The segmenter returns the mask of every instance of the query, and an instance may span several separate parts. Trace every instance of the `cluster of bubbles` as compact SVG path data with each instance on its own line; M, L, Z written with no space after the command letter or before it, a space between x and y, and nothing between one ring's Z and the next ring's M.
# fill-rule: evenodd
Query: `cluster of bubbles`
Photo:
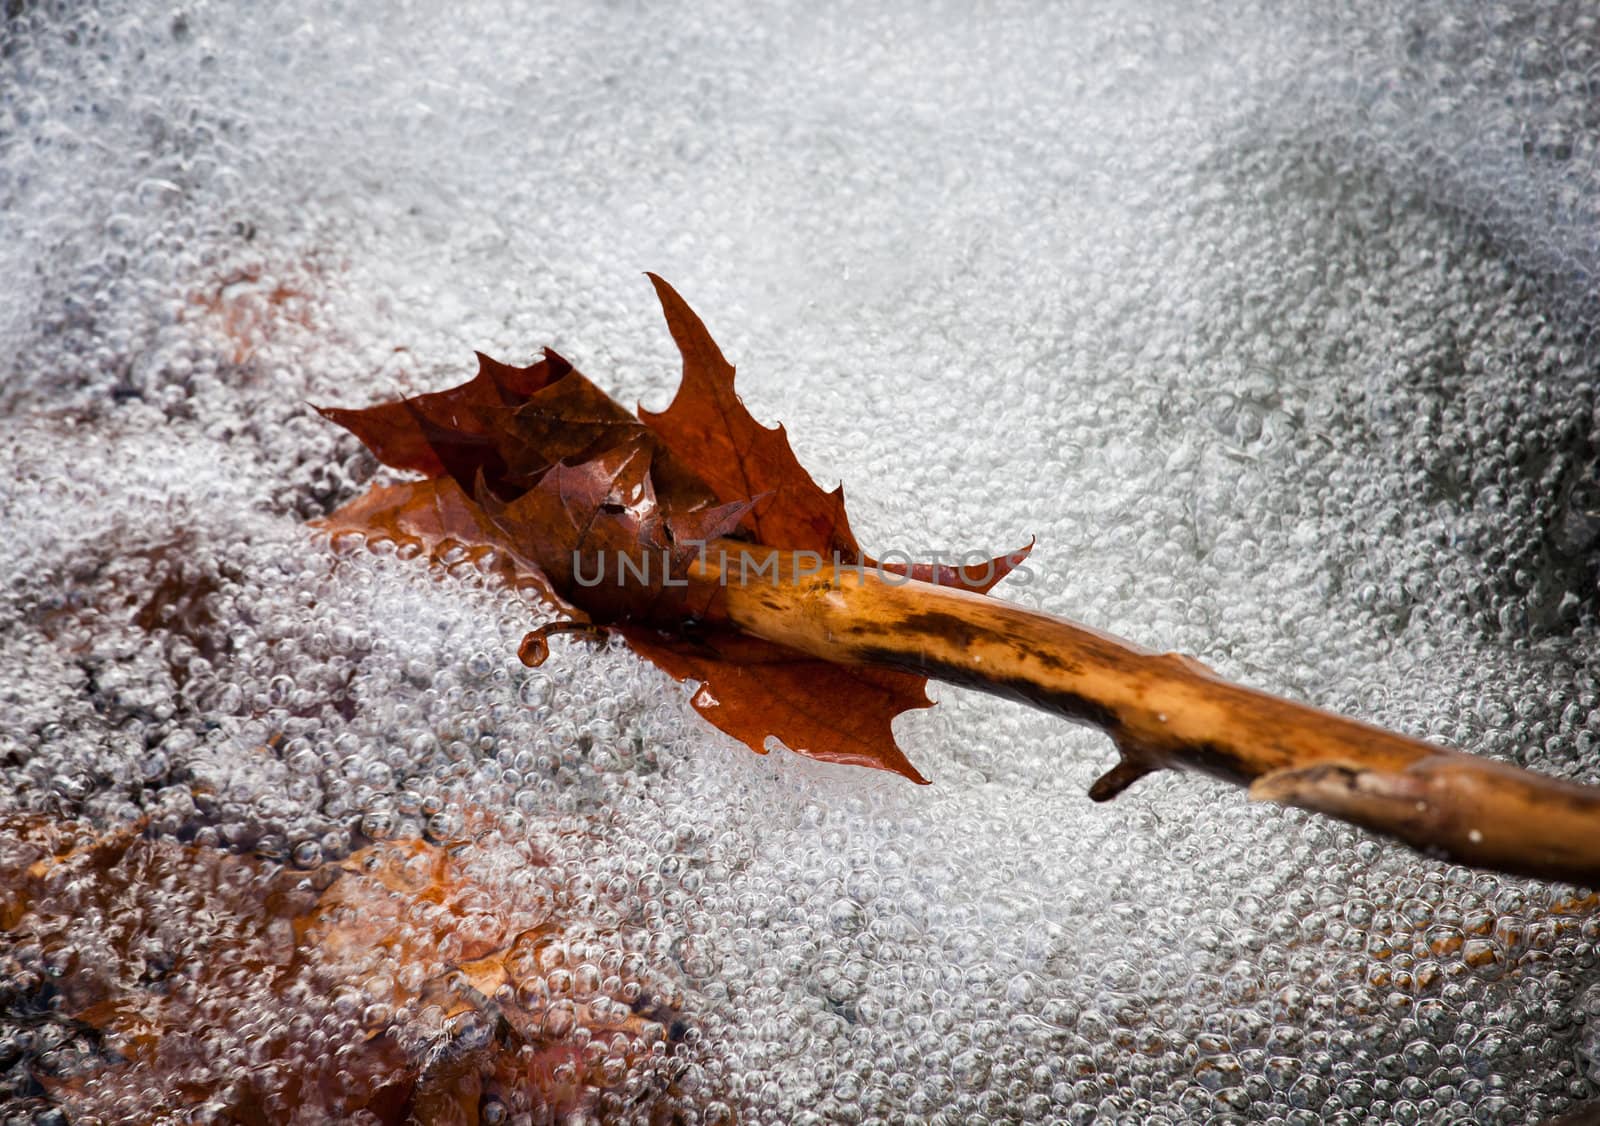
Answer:
M0 1120L154 1117L178 1091L221 1110L249 1075L275 1108L347 1087L377 1027L436 1092L479 1083L484 1122L576 1116L704 1122L1535 1122L1600 1096L1600 915L1582 891L1469 872L1192 778L1153 777L1105 808L1082 795L1112 753L1101 737L965 692L900 722L901 742L935 786L736 747L696 719L684 689L614 644L563 640L538 670L516 662L516 641L549 610L465 562L432 570L401 552L326 540L304 526L372 481L373 461L305 403L355 405L464 379L475 347L515 362L552 343L621 400L667 401L677 364L635 268L653 268L681 287L731 354L757 417L784 420L805 463L851 483L854 523L868 549L1006 548L1039 534L1034 580L997 593L1200 658L1231 677L1569 778L1600 783L1600 417L1594 395L1600 208L1593 18L1582 4L1353 4L1337 17L1234 6L878 11L811 3L776 20L707 2L668 12L458 7L448 28L417 8L350 18L338 5L8 3L0 63L0 866L50 886L0 901ZM32 841L51 824L142 843L117 862L55 882ZM87 1028L119 1027L160 993L196 1050L117 1058ZM380 955L344 957L354 887L373 887ZM404 857L449 858L453 899L383 871ZM524 1086L501 1097L497 1051L510 1052ZM272 989L243 968L288 965Z

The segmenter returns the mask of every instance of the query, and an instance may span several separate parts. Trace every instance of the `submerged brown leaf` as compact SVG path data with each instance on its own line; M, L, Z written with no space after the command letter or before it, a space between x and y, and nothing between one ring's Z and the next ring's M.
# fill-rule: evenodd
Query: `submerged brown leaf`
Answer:
M56 966L49 987L58 1013L92 1034L75 1065L55 1066L41 1076L55 1100L89 1116L128 1104L155 1118L207 1103L224 1122L343 1121L360 1112L377 1123L477 1123L533 1114L541 1120L677 1121L672 1050L688 1029L675 988L618 938L571 917L558 875L539 880L545 857L498 841L492 826L478 818L486 861L468 861L460 848L414 840L370 843L341 860L301 871L268 860L146 835L139 825L99 832L84 822L22 816L0 822L8 847L0 856L0 927L22 954L24 980L37 962ZM491 877L497 848L537 882L541 895L519 895ZM583 962L608 968L607 976L574 991L569 967Z

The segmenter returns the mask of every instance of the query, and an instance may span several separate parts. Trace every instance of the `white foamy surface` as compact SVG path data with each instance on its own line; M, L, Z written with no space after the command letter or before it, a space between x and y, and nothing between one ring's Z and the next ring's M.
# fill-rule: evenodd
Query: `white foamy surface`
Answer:
M449 7L24 4L0 36L0 809L131 821L308 861L346 849L351 831L447 835L471 806L545 842L603 917L571 923L624 935L686 991L685 1104L758 1122L1530 1122L1597 1095L1592 983L1600 921L1555 910L1573 890L1466 872L1193 777L1155 777L1104 808L1083 793L1113 756L1106 739L1016 706L949 689L898 729L931 786L739 747L695 718L684 690L627 653L560 644L544 669L522 669L514 645L537 611L519 596L392 558L334 557L302 525L363 487L373 464L306 403L357 404L461 381L475 348L520 363L549 343L622 401L667 402L678 365L641 270L677 284L741 368L741 392L828 486L842 477L867 549L1009 548L1036 533L1039 583L998 593L1205 660L1227 676L1565 777L1598 783L1597 544L1600 26L1586 5L1359 4L1326 19L1224 5L907 5L897 16L842 3ZM26 1073L54 1034L15 1012L0 1032L0 1098L29 1107ZM134 620L163 584L210 591L206 612L144 628ZM97 941L87 921L6 957L49 961ZM152 1091L108 1080L95 1105L140 1118ZM265 1015L222 1016L214 1074L245 1065L231 1034ZM141 925L181 946L183 930L152 895Z

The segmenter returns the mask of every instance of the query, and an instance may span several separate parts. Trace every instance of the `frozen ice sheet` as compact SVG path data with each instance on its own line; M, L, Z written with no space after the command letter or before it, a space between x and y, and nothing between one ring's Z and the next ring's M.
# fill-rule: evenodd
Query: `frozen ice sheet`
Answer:
M1324 17L1229 5L599 5L89 4L18 2L0 36L0 749L0 811L151 824L154 833L310 866L368 837L446 839L484 810L505 829L472 858L521 910L518 838L540 842L575 935L637 951L693 1014L674 1098L706 1120L766 1122L1533 1122L1597 1095L1593 1001L1600 919L1569 909L1574 891L1453 868L1193 778L1155 777L1105 808L1082 795L1112 754L1103 738L955 689L899 730L933 787L736 747L696 720L681 689L625 652L572 644L531 672L513 654L538 607L473 577L319 545L301 523L357 493L374 466L306 402L360 403L458 381L476 348L518 362L550 343L623 401L666 402L677 366L640 270L655 269L683 290L742 369L741 392L827 483L844 478L869 549L1007 548L1037 533L1040 582L1001 593L1206 662L1252 684L1571 778L1600 783L1597 546L1600 25L1586 4L1353 4ZM70 1035L34 1012L44 974L104 946L108 921L85 913L40 940L3 942L0 1102L25 1113ZM216 1032L194 1078L236 1075L296 1014L212 998ZM76 1110L145 1120L176 1081L108 1072L74 1095ZM183 962L190 900L148 895L132 921L157 958Z

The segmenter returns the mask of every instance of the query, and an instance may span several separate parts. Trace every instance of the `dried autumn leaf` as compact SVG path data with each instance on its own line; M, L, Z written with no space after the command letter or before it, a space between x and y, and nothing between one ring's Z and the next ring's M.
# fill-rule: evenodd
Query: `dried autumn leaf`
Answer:
M734 370L684 300L660 278L650 275L684 360L683 384L667 411L629 413L552 351L528 369L504 365L480 355L478 376L458 388L358 410L326 409L321 413L356 433L385 465L426 474L425 482L377 488L329 517L324 526L415 541L437 557L439 545L494 546L523 574L538 577L568 618L617 629L634 650L677 678L700 681L692 706L713 724L763 754L769 738L817 759L883 768L925 782L894 742L891 720L903 711L929 706L925 677L914 672L843 667L746 634L725 619L720 583L692 582L702 546L732 535L754 544L815 553L816 560L877 567L860 549L848 526L842 487L825 493L799 464L781 427L767 428L754 421L734 390ZM885 571L984 592L1024 559L1026 549L979 567L882 564Z

